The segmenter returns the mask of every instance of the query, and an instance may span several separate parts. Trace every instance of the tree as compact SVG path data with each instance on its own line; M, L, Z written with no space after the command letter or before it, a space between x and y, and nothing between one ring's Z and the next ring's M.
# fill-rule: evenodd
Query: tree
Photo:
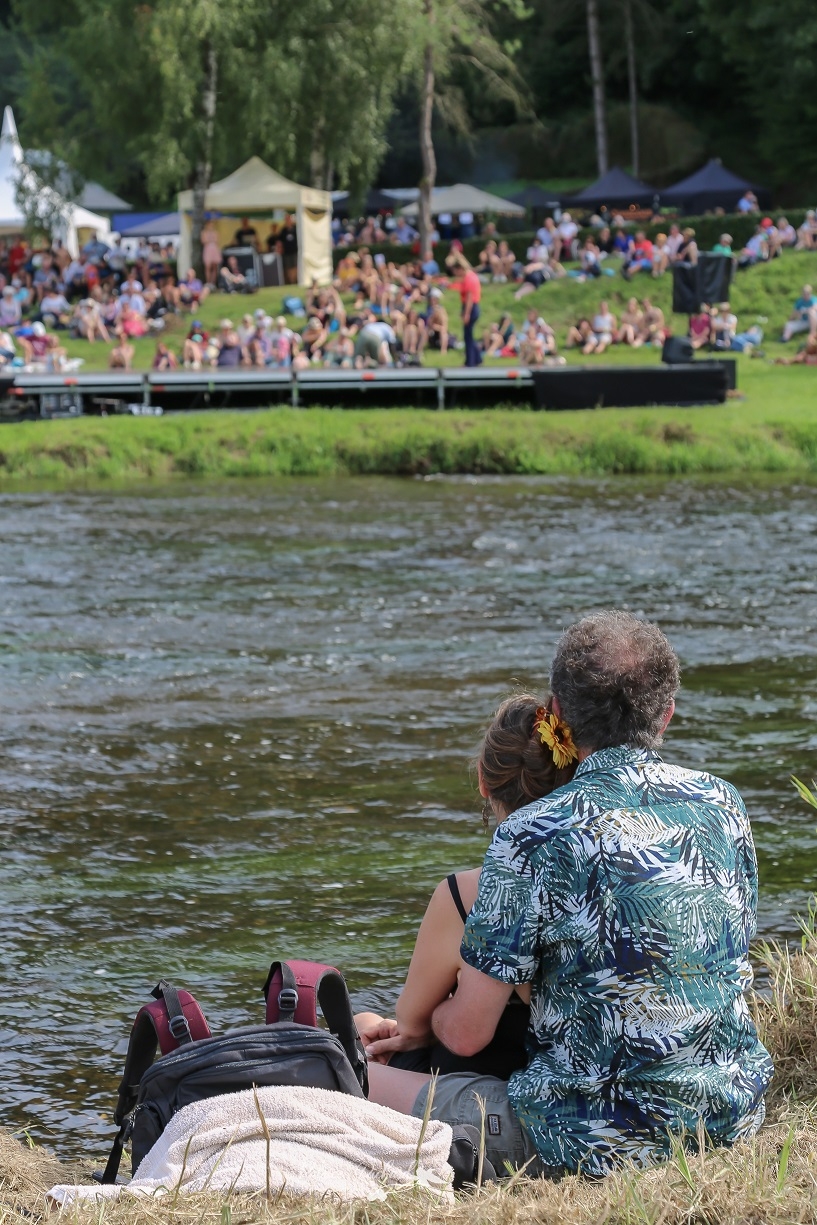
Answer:
M586 7L588 34L588 46L591 70L593 106L598 174L603 175L608 171L608 152L606 106L598 8L598 0L586 0Z
M427 249L431 230L431 199L436 180L437 167L433 139L432 123L435 109L443 121L470 136L468 115L461 91L456 84L457 73L465 69L475 70L481 79L483 89L496 99L504 99L520 109L528 109L527 92L515 66L512 47L503 45L493 33L486 0L416 0L414 42L418 50L420 114L419 138L422 162L418 214L421 250ZM524 20L528 14L521 0L497 0L495 7L501 14Z
M623 0L625 41L626 47L630 124L631 156L631 173L637 178L640 172L640 160L638 118L638 84L636 51L633 14L633 0Z

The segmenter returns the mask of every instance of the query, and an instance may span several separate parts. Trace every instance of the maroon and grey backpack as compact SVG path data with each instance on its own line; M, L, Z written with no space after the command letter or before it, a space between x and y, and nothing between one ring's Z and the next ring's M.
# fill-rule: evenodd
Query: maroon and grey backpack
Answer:
M154 1001L139 1009L131 1034L114 1119L119 1128L101 1182L115 1183L125 1142L130 1141L134 1172L176 1112L191 1102L255 1087L278 1085L305 1085L365 1097L368 1092L366 1058L355 1026L345 980L335 968L310 961L273 962L265 986L266 1024L230 1030L220 1037L213 1037L201 1008L191 994L162 980L153 991ZM318 1005L329 1029L318 1026Z

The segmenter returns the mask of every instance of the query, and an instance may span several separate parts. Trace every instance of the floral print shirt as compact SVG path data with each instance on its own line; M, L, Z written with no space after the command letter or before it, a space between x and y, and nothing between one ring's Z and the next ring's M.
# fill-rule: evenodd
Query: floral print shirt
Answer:
M758 869L745 805L733 786L713 776L668 765L653 751L620 747L600 750L581 762L571 783L514 813L498 827L482 868L477 899L465 927L461 957L470 965L503 983L532 983L529 1065L509 1080L510 1102L544 1164L550 1170L605 1174L625 1159L644 1166L667 1155L673 1135L694 1134L701 1123L714 1143L730 1143L755 1131L764 1118L763 1096L772 1075L771 1059L759 1040L744 995L752 980L747 948L755 930Z

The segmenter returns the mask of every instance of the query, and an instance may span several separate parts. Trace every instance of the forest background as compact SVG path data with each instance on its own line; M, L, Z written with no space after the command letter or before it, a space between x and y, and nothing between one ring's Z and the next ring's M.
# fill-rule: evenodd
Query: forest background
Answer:
M744 177L772 189L779 204L811 203L817 190L817 145L809 136L817 119L817 10L806 0L790 0L784 14L767 0L746 0L738 9L716 0L401 0L400 4L371 5L367 0L310 0L301 6L276 0L152 0L0 0L0 73L26 148L46 149L137 205L171 206L176 190L229 172L251 154L259 154L282 173L317 186L350 189L359 200L368 186L416 185L424 175L423 122L428 126L442 182L464 180L488 184L524 179L551 183L594 178L602 161L631 167L652 184L665 185L715 155ZM603 106L607 150L599 148L599 105ZM594 68L589 53L594 19L599 38Z

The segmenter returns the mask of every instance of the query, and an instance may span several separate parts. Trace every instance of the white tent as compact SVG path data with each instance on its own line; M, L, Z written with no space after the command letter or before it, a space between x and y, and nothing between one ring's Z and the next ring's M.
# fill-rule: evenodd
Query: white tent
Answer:
M290 212L295 215L298 241L298 282L305 285L316 279L321 283L330 283L333 274L331 228L332 202L330 193L291 182L271 169L262 159L254 156L227 177L212 184L206 193L204 207L207 212L226 214L239 218L262 215L270 217L275 210ZM180 218L179 266L183 270L191 265L193 192L189 190L178 194L178 207Z
M484 191L469 184L456 184L451 186L441 187L433 189L431 199L431 211L434 216L445 213L456 215L466 211L475 214L491 213L506 216L525 216L525 209L511 201ZM417 216L418 203L414 201L399 210L403 215L409 217Z
M0 234L14 234L24 232L27 221L16 199L18 184L22 181L29 190L36 190L36 179L25 163L11 107L6 106L0 136ZM43 187L40 192L58 204L61 220L53 237L59 238L72 256L77 257L81 244L95 233L100 234L103 239L110 234L110 220L80 206L63 201L52 188Z

